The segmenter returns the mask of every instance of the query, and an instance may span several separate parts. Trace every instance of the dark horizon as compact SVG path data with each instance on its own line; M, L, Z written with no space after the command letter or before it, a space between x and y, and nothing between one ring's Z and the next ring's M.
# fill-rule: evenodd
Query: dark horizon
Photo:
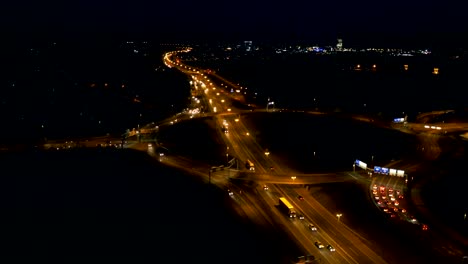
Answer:
M78 31L62 32L41 31L35 32L22 32L4 31L2 34L4 41L2 45L6 45L10 44L15 45L30 44L59 41L70 42L87 42L97 44L103 44L107 42L138 41L147 41L163 43L184 43L207 44L221 42L242 42L248 40L263 43L304 43L322 46L332 46L336 45L338 39L343 39L343 47L352 48L368 48L372 47L379 48L427 49L436 50L450 49L451 50L464 49L468 48L468 35L463 32L421 32L405 33L372 31L368 32L364 31L332 32L319 32L306 34L291 32L279 32L275 34L268 32L251 33L247 32L208 32L204 33L186 32L127 32L123 31L105 32Z

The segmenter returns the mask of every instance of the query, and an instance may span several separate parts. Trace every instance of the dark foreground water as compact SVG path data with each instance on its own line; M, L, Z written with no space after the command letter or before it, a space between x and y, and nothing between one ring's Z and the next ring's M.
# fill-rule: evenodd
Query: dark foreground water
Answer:
M9 253L19 262L56 260L65 263L75 262L80 263L91 261L131 263L284 263L283 255L288 253L282 245L277 233L256 227L241 219L231 210L231 199L223 192L210 188L193 177L158 165L144 153L122 150L77 150L72 152L30 153L4 155L0 161L2 167L0 208L2 216L1 240L5 246L1 252Z

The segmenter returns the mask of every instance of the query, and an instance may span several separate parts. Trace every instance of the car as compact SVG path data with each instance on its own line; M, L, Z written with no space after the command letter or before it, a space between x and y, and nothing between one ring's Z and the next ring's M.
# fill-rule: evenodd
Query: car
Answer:
M299 195L297 198L302 201L304 200L303 196Z
M229 195L229 196L233 196L235 194L231 191L233 190L228 189L227 191Z
M315 227L313 224L309 224L308 227L311 231L317 231L316 225Z
M303 220L305 218L304 215L300 214L298 214L298 219Z
M427 224L422 224L422 229L423 231L427 231L429 228Z
M266 185L264 185L263 188L264 190L268 190L270 188Z
M332 252L336 251L335 250L335 248L333 246L329 245L327 245L327 249Z
M317 241L314 243L317 248L322 249L326 247L321 243L321 242Z

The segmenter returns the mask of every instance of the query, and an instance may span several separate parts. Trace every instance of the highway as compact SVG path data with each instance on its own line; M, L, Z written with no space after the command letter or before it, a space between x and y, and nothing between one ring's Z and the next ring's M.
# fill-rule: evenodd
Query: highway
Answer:
M165 64L186 74L191 80L193 100L191 109L203 107L203 111L195 113L183 112L156 123L148 124L125 135L129 137L123 145L120 137L112 138L108 136L91 138L79 141L50 141L42 146L47 149L67 149L79 145L84 147L109 146L143 150L163 163L191 173L220 188L233 190L232 200L239 214L262 226L268 226L280 230L289 236L302 255L311 254L317 258L317 263L387 263L373 249L370 243L339 221L339 217L330 211L310 195L304 185L308 184L327 183L350 181L368 182L369 186L376 184L395 189L403 188L397 178L392 177L372 182L370 180L348 172L313 174L305 174L286 166L264 147L258 143L242 117L248 114L258 112L272 112L254 105L245 105L245 109L240 109L233 106L245 102L242 93L231 93L230 89L239 90L243 88L210 71L195 68L173 61L176 53L164 55ZM163 127L195 118L212 118L217 124L219 136L223 139L226 147L226 161L234 159L239 163L230 163L223 168L213 168L206 164L198 163L184 157L172 155L168 156L161 156L145 143L130 139L138 134L149 134ZM442 152L439 140L442 134L468 131L468 123L446 123L430 124L412 123L388 125L363 116L349 115L354 119L416 135L420 142L419 149L428 160L436 160ZM304 214L305 219L289 218L277 208L279 197L286 197L299 213ZM325 245L330 244L336 248L335 252L317 248L313 242L320 241ZM418 118L424 119L434 115L444 114L452 110L423 113ZM387 167L395 166L406 171L417 168L420 164L402 166L388 163ZM247 169L245 163L249 159L254 165L254 170ZM307 227L311 222L319 229L313 232ZM327 113L311 111L306 113L314 115ZM277 109L273 111L296 112L288 109ZM298 200L299 194L305 200ZM406 202L401 202L402 209Z
M257 184L253 192L238 190L233 197L243 210L244 214L260 224L274 223L282 227L283 231L294 237L297 245L306 254L312 254L323 263L387 263L364 242L362 238L340 222L336 216L331 213L312 197L307 192L305 188L301 188L301 183L305 183L307 178L315 177L304 175L285 166L278 160L273 159L267 149L259 144L243 121L240 114L234 115L214 115L215 121L218 125L220 134L225 142L227 158L236 157L240 162L240 171L235 170L227 172L233 179L237 175L241 177L247 177L251 180L255 180ZM165 56L165 63L177 68L192 78L196 90L202 90L197 95L202 96L209 112L216 113L222 112L227 113L239 111L232 106L232 100L237 100L230 96L228 85L219 87L201 70L196 70L189 66L171 60L171 56ZM298 210L304 214L305 219L289 218L277 209L278 200L281 196L286 197ZM325 249L319 249L315 246L314 241L320 241L325 245L330 244L337 249L334 253ZM315 232L309 231L307 223L315 223L319 230ZM328 177L345 179L344 175L326 175L316 176L324 179ZM254 164L254 170L248 170L244 165L248 159ZM301 194L305 199L299 202L297 198ZM262 186L268 183L268 190L264 190Z

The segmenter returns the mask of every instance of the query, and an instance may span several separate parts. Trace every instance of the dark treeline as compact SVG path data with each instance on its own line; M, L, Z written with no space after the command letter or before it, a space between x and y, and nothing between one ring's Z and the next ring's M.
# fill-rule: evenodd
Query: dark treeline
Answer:
M0 116L6 129L0 132L2 142L31 141L47 138L77 137L110 133L120 133L145 122L156 121L182 108L189 93L186 78L179 72L166 68L161 61L162 52L171 47L162 47L159 43L117 39L102 37L92 37L76 38L48 38L40 40L36 38L15 38L2 44L0 69L3 73L0 77Z

